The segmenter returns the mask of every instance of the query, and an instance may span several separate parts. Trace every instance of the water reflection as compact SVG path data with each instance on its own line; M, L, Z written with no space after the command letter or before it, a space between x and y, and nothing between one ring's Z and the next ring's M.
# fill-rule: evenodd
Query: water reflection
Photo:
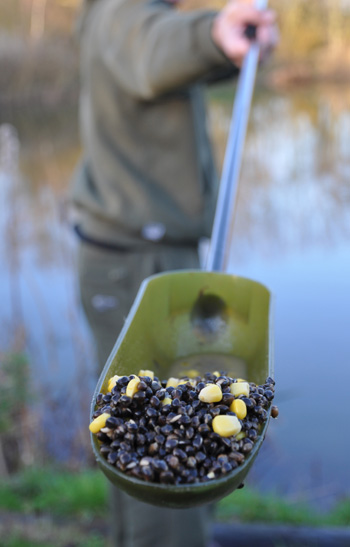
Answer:
M347 387L350 381L350 353L348 339L350 279L349 271L350 187L348 183L350 172L350 93L347 89L319 87L280 93L266 91L255 97L245 151L232 240L230 271L264 282L272 291L275 299L275 363L281 419L271 424L269 434L249 479L262 488L277 488L292 497L301 496L326 506L336 496L349 491L350 471L348 464ZM75 121L71 119L44 126L10 120L17 128L21 145L18 171L13 170L16 160L5 165L2 154L0 196L5 213L1 221L2 245L1 299L2 349L19 322L24 324L35 379L45 405L51 410L44 414L50 428L53 423L69 423L76 420L75 431L86 422L86 415L79 412L80 405L89 401L94 382L93 375L94 354L86 325L79 310L75 280L75 242L66 223L64 201L65 191L79 151ZM222 158L231 110L231 90L225 90L212 103L211 116L219 162ZM59 428L49 442L52 451L68 458L72 449L72 437L66 428ZM9 254L10 238L16 253Z
M12 125L4 124L0 126L0 193L3 212L0 223L2 245L0 251L2 268L1 273L0 294L2 305L0 313L1 327L1 351L27 351L32 369L32 381L37 411L40 415L48 454L65 460L83 456L76 439L87 443L87 437L82 434L85 429L93 383L93 353L87 328L77 303L77 292L75 280L75 241L64 217L61 213L63 197L68 178L61 178L70 162L59 165L62 156L60 143L55 149L55 140L51 143L52 154L43 154L47 137L29 154L31 145L20 148L18 133ZM29 177L33 172L60 175L60 189L56 191L56 178L49 176L41 178ZM24 164L29 166L42 160L42 168L35 171L18 168Z
M350 379L350 352L348 342L350 271L349 251L350 211L350 190L348 182L350 150L346 153L345 142L349 142L350 120L350 96L344 103L344 91L338 88L341 99L337 103L334 88L328 96L324 88L297 92L293 96L265 97L257 101L252 113L249 137L247 142L232 242L230 271L261 281L271 289L275 298L275 364L278 389L277 403L280 407L282 417L271 425L268 440L248 481L296 495L326 507L337 495L349 493L350 471L347 462L350 443L345 432L347 428L347 386ZM333 380L339 386L334 389Z
M235 256L248 253L248 245L259 245L260 252L267 256L275 256L309 248L315 245L328 246L344 240L350 234L350 187L348 183L350 172L350 156L348 146L350 131L350 94L347 93L347 111L344 103L340 103L344 108L340 117L339 105L334 99L335 89L330 89L330 96L314 88L312 93L307 90L284 96L264 95L256 102L252 113L242 172L235 228ZM230 113L230 109L222 107L214 116L227 118ZM345 101L343 89L337 91ZM216 136L222 140L224 132ZM304 102L299 99L304 96Z

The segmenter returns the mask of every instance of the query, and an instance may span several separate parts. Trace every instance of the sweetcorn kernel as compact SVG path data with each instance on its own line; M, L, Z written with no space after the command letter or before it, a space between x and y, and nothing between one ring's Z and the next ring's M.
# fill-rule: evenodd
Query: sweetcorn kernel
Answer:
M238 395L243 395L249 397L249 386L248 382L242 381L243 382L232 383L230 386L231 393L236 397L240 396Z
M189 380L184 378L183 378L179 380L176 387L182 385L187 384L188 381L189 383Z
M217 377L220 377L220 372L216 371L215 370L212 374Z
M199 393L198 397L200 401L207 403L209 403L218 402L222 400L222 392L221 387L215 384L207 384Z
M212 425L213 431L218 434L224 437L229 437L233 435L237 435L241 430L241 424L236 416L228 415L219 415L213 418Z
M152 379L153 381L154 377L154 372L150 370L144 369L146 370L141 370L138 372L138 376L143 377L148 377Z
M191 370L185 371L187 372L187 376L191 379L193 379L199 376L200 376L200 372L198 370L194 369L189 369Z
M247 413L247 408L245 402L240 399L234 399L230 406L230 411L234 412L238 418L242 420L246 417Z
M197 385L196 384L194 380L192 379L180 379L178 382L177 386L175 387L181 386L179 385L184 385L189 383L190 384L193 386Z
M120 376L116 375L112 377L111 377L108 382L108 392L111 392L113 388L116 384Z
M136 376L132 379L131 379L127 385L126 390L126 394L127 396L132 398L138 390L138 385L140 381L140 379Z
M246 433L243 431L239 432L236 436L236 440L238 441L246 437Z
M172 399L167 397L165 397L162 401L162 405L164 405L171 404L172 403Z
M90 423L89 428L90 431L95 434L105 427L106 421L110 416L110 414L108 413L102 413Z
M178 378L170 377L167 382L166 387L175 387L173 388L177 387L179 381Z

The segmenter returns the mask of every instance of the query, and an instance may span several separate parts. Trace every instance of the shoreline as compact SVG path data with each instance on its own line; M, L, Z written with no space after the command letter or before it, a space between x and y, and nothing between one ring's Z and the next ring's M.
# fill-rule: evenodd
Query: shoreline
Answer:
M25 39L15 36L2 36L0 43L0 109L23 109L28 108L44 112L53 112L66 107L77 106L79 97L79 55L78 50L73 40L53 39L48 38L32 43ZM347 84L350 80L350 58L346 51L342 56L340 52L323 52L319 52L297 59L290 59L278 56L266 66L262 65L259 71L256 85L267 88L273 91L281 91L297 87L317 85L338 85Z
M48 80L43 82L39 89L32 81L18 91L18 85L9 86L5 92L0 85L0 108L3 112L0 116L0 122L2 122L5 114L14 110L21 111L29 109L34 113L53 114L64 108L73 108L78 107L79 97L79 81L77 75L72 74L69 87L58 88ZM264 88L274 92L279 92L298 88L322 85L327 86L340 86L350 84L350 66L348 75L335 69L325 73L315 72L310 72L306 63L296 66L285 66L262 73L257 78L256 87ZM0 72L3 70L0 60Z

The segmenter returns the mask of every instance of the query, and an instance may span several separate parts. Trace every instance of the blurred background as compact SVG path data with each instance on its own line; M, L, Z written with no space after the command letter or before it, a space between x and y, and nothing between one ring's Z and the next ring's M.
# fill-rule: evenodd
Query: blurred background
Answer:
M350 0L274 0L268 4L277 11L282 40L273 58L259 70L246 141L232 241L230 272L264 282L274 295L274 324L276 399L281 417L270 424L268 435L244 489L221 502L216 518L227 521L331 525L350 525L349 407L350 363L349 327L350 311ZM89 406L96 379L94 375L95 355L90 333L80 308L75 272L75 242L67 217L67 187L80 154L77 114L79 82L77 49L74 38L74 27L80 0L0 0L0 264L0 530L8 539L0 545L105 545L106 486L91 459L88 431ZM207 92L211 126L219 167L223 159L234 94L232 83ZM186 0L184 10L206 5L221 6L223 2ZM55 518L64 518L64 525L56 526Z

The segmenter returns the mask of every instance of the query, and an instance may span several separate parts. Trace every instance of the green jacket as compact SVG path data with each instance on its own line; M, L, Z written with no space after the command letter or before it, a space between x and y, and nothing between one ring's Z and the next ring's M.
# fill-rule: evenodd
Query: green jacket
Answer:
M235 74L236 70L232 64L215 45L211 38L211 26L215 12L204 10L187 13L178 11L162 0L96 0L85 15L80 34L81 76L80 121L84 157L75 174L71 192L78 214L80 230L91 238L128 247L142 244L149 236L149 226L156 222L157 234L166 243L196 243L201 236L210 236L217 193L217 177L206 126L203 84Z

